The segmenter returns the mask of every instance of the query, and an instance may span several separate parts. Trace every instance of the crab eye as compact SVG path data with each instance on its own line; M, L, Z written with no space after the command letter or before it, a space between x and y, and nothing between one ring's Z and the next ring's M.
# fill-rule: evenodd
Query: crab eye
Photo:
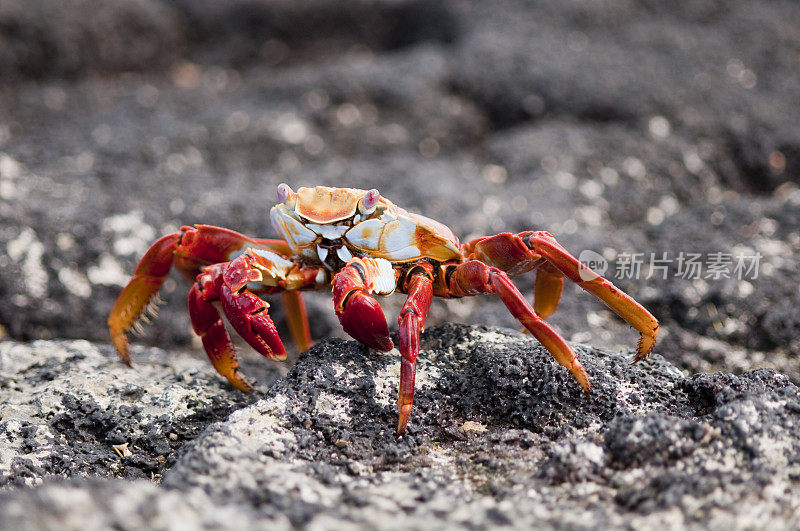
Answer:
M365 214L370 214L373 212L381 197L379 191L376 189L370 189L364 196L361 201L359 210Z
M285 183L281 183L277 188L277 198L280 203L284 203L294 195L294 193L290 187Z

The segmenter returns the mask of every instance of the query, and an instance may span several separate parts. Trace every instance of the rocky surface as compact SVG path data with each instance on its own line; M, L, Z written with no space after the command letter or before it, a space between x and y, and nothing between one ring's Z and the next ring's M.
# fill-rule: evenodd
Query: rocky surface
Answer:
M229 389L207 362L187 355L170 355L158 349L134 352L135 367L131 369L118 360L112 348L96 346L85 341L35 342L27 345L6 341L0 343L0 430L3 442L0 452L0 486L34 486L49 476L104 476L157 479L175 460L176 450L201 433L209 423L223 418L253 398ZM268 364L260 375L261 384L266 386L278 377L278 369Z
M787 377L770 370L751 371L739 376L717 373L686 376L658 355L630 367L631 352L616 353L579 345L578 352L594 384L594 394L587 400L573 380L534 339L511 331L447 324L427 331L423 338L414 411L407 435L398 439L395 435L398 352L379 354L351 341L327 340L307 352L295 367L249 405L231 398L197 368L180 359L165 362L159 350L146 352L157 363L141 363L144 371L132 371L82 343L4 344L3 358L36 359L49 350L73 353L59 358L62 375L51 393L78 383L90 361L98 372L112 375L118 384L145 389L130 407L142 410L133 426L119 402L131 403L118 393L108 392L105 416L116 426L96 427L59 445L30 441L62 426L72 410L53 415L42 398L29 401L43 406L31 413L19 406L17 416L26 415L28 446L13 443L4 450L2 477L5 483L37 485L35 489L7 490L0 497L0 528L35 526L53 530L67 521L74 528L119 526L234 528L329 528L532 527L660 527L676 529L697 525L743 529L772 525L788 528L798 525L797 501L800 494L800 390ZM154 451L168 456L161 486L142 480L133 483L75 479L88 476L138 477ZM236 411L215 424L206 404L182 404L187 384L207 386L196 390L200 397L214 396ZM108 447L116 436L131 442L132 457L119 457ZM57 464L87 461L114 473ZM4 421L4 432L13 434L12 421ZM171 430L182 430L179 438L164 436ZM89 410L83 423L98 422ZM24 482L17 470L27 463ZM167 404L173 411L156 417ZM208 426L199 436L191 430ZM176 460L167 445L178 449Z
M178 491L161 489L147 480L117 481L86 480L73 482L51 482L39 488L0 495L3 512L0 523L3 529L82 530L131 529L253 529L257 530L288 529L286 518L279 515L271 518L263 514L255 515L245 507L215 503L200 490Z
M176 527L183 514L189 527L390 526L439 524L670 527L705 524L734 528L770 521L797 527L797 389L800 379L797 265L800 259L800 6L791 0L655 2L414 0L170 1L6 0L0 3L0 339L1 496L3 527L19 528L36 507L37 527L89 527ZM395 360L338 341L324 342L274 387L281 370L244 351L246 371L261 383L250 398L229 390L201 356L187 324L184 281L167 279L159 318L136 343L134 370L121 365L107 345L106 315L138 259L154 239L187 223L212 223L262 237L275 235L266 218L279 184L375 187L397 204L449 224L463 240L500 231L549 230L575 255L590 249L608 261L605 275L652 310L663 325L653 362L630 368L614 352L628 352L636 337L626 325L581 289L568 285L552 324L580 348L598 391L588 403L534 342L496 330L435 327L426 337L425 370L410 434L397 442L392 436ZM428 325L455 322L519 329L499 300L485 297L433 303ZM314 338L344 337L325 292L308 297ZM758 273L714 275L708 265L715 253L760 257ZM705 269L695 278L677 262L681 254L698 253ZM620 267L631 253L642 253L642 270L628 278ZM384 304L392 322L403 300L396 296ZM664 270L649 268L650 256L669 260ZM517 283L530 299L532 282L522 277ZM271 311L286 338L279 304Z

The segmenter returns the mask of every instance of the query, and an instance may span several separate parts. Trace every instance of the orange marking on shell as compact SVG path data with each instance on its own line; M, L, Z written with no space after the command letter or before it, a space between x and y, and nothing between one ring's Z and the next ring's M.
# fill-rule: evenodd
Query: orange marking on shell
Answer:
M429 257L441 261L458 258L460 254L458 251L459 241L449 228L440 223L420 215L404 212L404 214L417 223L414 234L414 239L423 256Z
M297 214L313 222L320 224L330 223L348 218L356 213L359 199L365 195L367 191L350 188L332 188L321 186L311 188L300 188L296 195L297 199L295 210Z
M376 226L371 226L367 227L363 227L361 230L360 237L364 239L375 239L375 240L379 239L383 230L383 226L378 227Z
M398 209L402 211L402 214L411 219L440 239L452 243L456 247L458 247L459 241L449 227L437 221L430 218Z
M426 254L442 244L440 238L426 228L420 225L417 225L414 236L417 246L423 254Z

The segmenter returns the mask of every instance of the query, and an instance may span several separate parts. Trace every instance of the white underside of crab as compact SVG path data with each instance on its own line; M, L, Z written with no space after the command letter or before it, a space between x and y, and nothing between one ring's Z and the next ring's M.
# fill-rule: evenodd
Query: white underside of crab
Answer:
M286 241L292 250L296 252L306 248L317 240L320 236L309 229L296 219L288 215L277 208L272 208L270 215L271 221L275 229Z

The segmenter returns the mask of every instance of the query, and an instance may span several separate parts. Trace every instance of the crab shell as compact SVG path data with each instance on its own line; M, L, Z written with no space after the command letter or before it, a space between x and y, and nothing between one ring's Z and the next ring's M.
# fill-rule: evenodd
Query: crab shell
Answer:
M459 241L448 227L431 219L405 211L381 196L371 210L365 207L364 201L367 191L353 188L333 188L319 186L312 188L301 188L295 193L289 193L286 201L271 208L271 220L276 230L292 249L295 254L315 263L323 262L327 251L320 244L330 247L339 245L339 257L346 263L351 256L365 256L384 259L394 263L408 262L426 258L443 261L460 258Z

